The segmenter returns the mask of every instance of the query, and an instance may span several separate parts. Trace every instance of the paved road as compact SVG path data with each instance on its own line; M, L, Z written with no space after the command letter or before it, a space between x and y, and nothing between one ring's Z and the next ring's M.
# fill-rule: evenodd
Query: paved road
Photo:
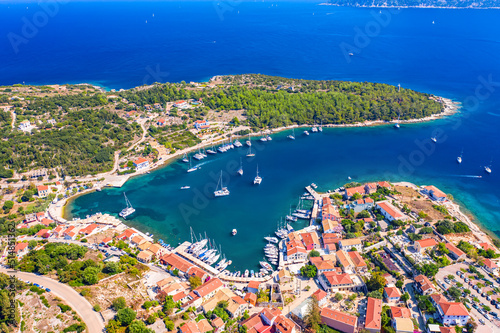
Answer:
M13 274L25 281L27 280L33 283L37 283L45 287L50 289L53 294L63 300L80 316L87 326L88 332L92 333L103 332L104 330L104 323L100 315L94 311L90 303L82 296L70 287L47 277L35 275L36 274L21 272ZM8 272L5 268L0 267L0 272L11 275L12 273Z

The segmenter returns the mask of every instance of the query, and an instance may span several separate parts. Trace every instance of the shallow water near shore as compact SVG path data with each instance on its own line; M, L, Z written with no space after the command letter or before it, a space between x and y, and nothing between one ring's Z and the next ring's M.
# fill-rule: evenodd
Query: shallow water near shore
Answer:
M138 3L118 2L70 2L60 6L58 13L15 51L8 38L0 39L0 84L10 84L24 82L38 84L93 82L109 88L126 88L158 81L200 81L219 74L258 73L310 79L332 79L383 82L444 96L464 103L465 107L457 115L429 123L402 125L400 131L388 126L327 129L323 132L306 137L296 130L297 140L288 142L285 132L275 135L273 141L262 145L253 161L243 158L245 173L242 178L229 171L229 197L214 199L196 193L214 185L221 169L228 170L238 166L240 157L238 150L205 159L201 170L187 175L183 162L174 162L152 173L133 178L120 189L109 189L79 197L65 209L68 216L84 216L98 211L116 214L124 207L123 192L127 194L137 211L127 223L158 236L172 244L189 239L189 226L197 233L207 232L234 262L233 269L255 268L262 257L263 237L272 233L279 219L288 213L290 205L295 206L306 185L316 182L322 191L346 184L348 175L359 182L376 180L409 181L418 184L434 184L463 204L485 228L500 234L499 174L500 82L499 10L404 9L390 14L390 21L361 45L358 32L373 24L378 9L323 6L307 2L230 2L230 10L220 11L213 2L146 2ZM29 21L41 8L37 3L4 3L0 14L4 35L12 32L21 35L25 19ZM354 57L347 57L340 46L344 43L357 46ZM263 180L260 186L251 185L258 164ZM440 137L437 144L431 144L430 139L436 129ZM487 176L483 167L491 162L493 173ZM463 148L464 154L461 166L455 160ZM239 229L236 237L229 235L233 227ZM183 185L191 185L191 190L180 191Z

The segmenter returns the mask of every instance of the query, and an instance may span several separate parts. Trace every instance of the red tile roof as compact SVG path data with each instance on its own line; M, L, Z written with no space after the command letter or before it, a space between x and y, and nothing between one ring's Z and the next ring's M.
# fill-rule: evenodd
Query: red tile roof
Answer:
M416 241L420 246L422 248L434 247L435 246L438 244L433 238L426 238L428 239L418 240Z
M369 297L368 296L367 302L366 315L366 319L365 328L370 329L380 330L381 328L381 320L382 304L382 300Z
M343 285L347 285L352 284L352 281L349 275L345 273L341 274L331 271L333 272L327 272L323 273L325 277L329 282L331 286Z
M358 318L355 316L350 315L340 311L334 310L327 308L322 308L321 311L321 317L327 318L353 327L356 327Z
M487 258L486 257L483 261L485 266L491 269L493 268L497 268L498 266L491 260Z
M366 263L361 256L358 251L351 251L347 253L356 267L357 268L361 267L365 267L367 266Z
M248 284L248 288L255 289L259 289L260 283L261 282L255 281L250 281Z
M401 297L401 294L398 288L394 287L385 287L384 290L388 298L392 298Z
M15 247L14 252L17 253L27 248L28 247L28 243L17 243Z
M392 307L390 308L393 319L394 318L411 318L411 312L408 308L402 307Z
M389 202L385 201L384 201L377 202L377 205L395 219L398 219L404 217L404 214L391 204Z
M142 157L139 158L133 162L133 163L137 165L148 161L148 160Z
M442 198L446 198L446 194L441 191L437 188L435 186L431 185L432 186L425 186L424 188L428 190L429 192L431 191L433 192L433 196L436 197Z
M312 296L316 297L317 300L320 301L324 299L328 294L324 291L322 289L318 289L317 291L312 294Z
M37 186L37 191L46 191L50 188L46 185L41 185Z
M465 253L454 245L455 244L450 243L446 243L445 245L448 250L453 253L458 257L460 257L464 255Z
M444 296L440 294L434 294L430 296L434 301L434 302L440 306L442 310L444 315L449 316L468 316L469 314L467 310L463 304L459 302L448 302Z
M195 291L200 297L204 297L209 294L221 287L223 286L223 284L221 280L217 278L213 278L202 285L195 289Z

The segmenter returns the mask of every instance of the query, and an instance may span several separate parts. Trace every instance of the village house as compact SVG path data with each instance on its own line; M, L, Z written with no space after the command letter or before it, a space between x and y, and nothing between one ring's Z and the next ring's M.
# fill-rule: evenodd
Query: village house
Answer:
M465 260L466 258L466 254L452 243L449 242L445 244L446 248L449 250L449 254L453 259L458 260Z
M458 325L462 326L466 324L470 318L469 314L467 310L463 304L459 302L450 302L442 295L438 294L434 294L429 298L436 308L439 315L440 321L445 325Z
M163 255L167 253L167 250L163 247L160 245L156 243L153 243L148 249L148 251L152 252L155 258L159 258L163 256Z
M244 297L244 301L250 305L255 306L256 306L257 301L257 297L256 294L249 292L247 292Z
M196 295L204 300L208 299L214 296L217 291L224 286L221 280L217 278L213 278L205 283L194 290L194 292Z
M350 204L345 207L350 210L351 210L355 213L359 213L364 210L371 210L374 206L374 200L370 198L367 198L363 199L359 199L354 201Z
M166 120L162 118L158 120L157 123L158 126L162 127L166 125Z
M25 223L29 223L36 222L37 220L36 214L34 213L30 213L32 214L26 214L25 216L25 220L24 218Z
M435 201L442 202L446 201L447 197L445 193L444 193L434 186L430 185L432 186L426 186L422 187L421 192L423 194L429 196L430 199Z
M323 231L325 233L341 233L343 229L343 228L340 223L334 220L330 219L323 219L321 223L322 223Z
M133 239L130 240L130 244L132 247L136 247L146 242L146 240L142 237L138 235L131 238Z
M147 250L146 251L142 251L137 255L137 259L141 262L143 263L147 263L151 262L154 256L154 255L151 251Z
M398 303L400 299L401 295L401 293L398 288L394 287L385 287L383 296L386 298L388 304L389 303Z
M311 295L313 296L311 297L315 297L318 302L318 305L321 307L325 306L328 301L328 293L327 293L321 289L319 289Z
M428 295L432 294L436 292L436 290L434 286L430 280L424 275L419 275L414 278L415 282L416 289L418 290L420 294L424 295Z
M343 239L339 241L339 248L342 250L349 251L353 249L360 251L362 250L362 244L361 240L357 238L352 238L354 239Z
M170 253L165 255L161 257L160 261L162 264L167 266L167 270L174 273L174 269L178 271L180 275L185 275L193 265L182 258L178 255L174 253Z
M321 211L321 216L322 220L330 220L338 222L340 222L342 218L337 208L331 203L330 198L324 198L323 201L323 205ZM329 200L324 200L327 199Z
M91 234L99 228L99 226L98 225L93 223L80 230L79 233L84 235L87 236Z
M294 333L299 331L299 329L295 323L289 319L282 315L281 311L276 308L263 308L259 313L255 313L246 320L240 323L240 326L246 326L247 332L252 333L258 332L263 333L277 332L278 333Z
M154 108L158 110L163 110L163 108L161 104L159 103L154 103Z
M173 108L174 107L181 109L185 109L189 107L188 103L184 100L181 100L176 102L173 104Z
M491 259L485 258L483 261L485 269L492 274L496 275L498 272L498 267Z
M247 286L247 291L252 293L257 294L260 288L260 282L256 281L250 281Z
M317 269L317 273L320 274L325 272L332 271L336 270L335 263L331 260L325 260L321 257L310 257L309 259L312 265L313 264Z
M398 220L405 221L409 219L409 217L401 212L398 208L393 205L388 201L380 201L376 203L376 208L378 208L383 216L389 221L393 221Z
M306 260L307 256L307 252L304 246L301 241L297 240L292 240L287 243L287 260L290 261L302 261Z
M149 167L149 161L146 159L142 157L141 157L134 161L133 160L133 164L137 171L139 171L145 169Z
M373 298L368 296L367 301L366 316L365 325L365 329L371 332L375 333L379 333L381 329L382 300Z
M28 243L27 242L25 243L17 243L14 249L14 253L18 256L16 257L21 257L28 253L29 249L28 247Z
M213 330L213 328L209 323L207 319L203 319L197 322L195 321L191 321L180 327L180 329L179 329L181 333L202 333L209 332Z
M367 265L366 263L358 251L351 251L347 252L351 260L351 261L354 265L356 272L361 273L365 273L367 270Z
M336 271L326 272L318 276L318 280L323 288L331 293L335 293L339 291L351 291L356 292L361 291L365 291L365 286L358 276L354 275L350 276L349 274L345 273L340 273Z
M144 109L147 111L152 111L152 106L148 104L146 104L145 106L144 104Z
M347 252L343 250L340 250L336 252L336 257L338 262L339 262L344 273L350 274L354 274L355 268L355 266Z
M344 192L344 198L347 200L349 200L357 193L361 195L365 195L366 193L365 187L363 186L358 186L356 187L346 188Z
M44 198L48 196L49 192L49 186L45 185L40 185L36 187L38 188L37 189L38 195L40 198Z
M390 308L390 314L392 319L399 318L411 318L411 312L408 308L404 307L400 307L392 306Z
M427 249L432 249L436 247L438 243L432 238L428 238L426 239L418 240L414 242L414 248L420 253L421 253Z
M18 129L24 132L30 132L33 126L30 122L29 120L24 120L22 121L21 121L18 127Z
M126 113L126 117L131 118L136 116L137 115L137 111L133 110L131 111L130 111Z
M350 315L346 313L331 309L327 308L322 308L320 313L322 322L329 327L338 331L348 333L352 333L356 332L357 323L358 317Z
M323 246L325 250L329 253L335 253L337 249L337 245L340 241L342 236L336 233L323 233L322 236L324 246Z
M207 121L198 120L193 123L195 129L200 130L209 128L210 126L208 121Z
M318 249L322 248L321 247L320 241L316 232L310 232L306 233L301 233L303 243L308 251Z
M219 333L224 331L225 329L225 324L223 320L221 318L217 317L211 321L211 324L214 329L214 333Z
M118 240L124 240L129 241L135 236L139 233L133 229L129 228L124 231L119 235L115 238Z
M65 240L73 240L76 238L77 234L77 229L74 227L76 226L71 226L64 230L64 231L63 235Z
M287 283L291 281L291 275L288 269L282 268L278 273L278 278L280 283Z

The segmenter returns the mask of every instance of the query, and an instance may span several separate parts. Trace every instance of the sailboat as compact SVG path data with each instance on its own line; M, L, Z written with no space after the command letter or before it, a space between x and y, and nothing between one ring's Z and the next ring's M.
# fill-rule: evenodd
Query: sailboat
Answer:
M191 158L189 161L190 167L187 171L188 173L191 172L198 170L198 167L196 166L193 167L191 162Z
M457 161L460 165L462 162L463 149L460 155L460 156L457 157Z
M255 155L256 154L252 152L251 147L252 146L250 146L247 152L246 156L249 157L254 157Z
M305 129L304 134L307 136L309 136L309 132L306 130Z
M264 135L262 135L262 137L260 139L261 142L267 142L268 140L266 136Z
M435 144L437 142L437 138L435 137L431 137L431 139Z
M322 126L322 120L321 123L319 127L318 126L318 131L321 132L323 131Z
M225 188L223 185L222 178L222 169L221 171L220 178L217 185L216 191L214 191L214 195L217 197L226 196L230 194L230 193L226 186ZM219 187L220 184L220 189Z
M398 119L394 126L396 128L400 128L399 119L400 121L400 116L398 113Z
M255 178L254 179L253 184L257 184L257 185L261 184L262 180L263 179L259 176L258 169L258 165L257 168L257 174Z
M248 139L246 142L246 145L249 147L251 147L252 144L250 138L250 134L249 132Z
M217 154L217 153L213 146L205 151L209 154Z
M183 157L182 162L187 163L189 163L189 160L186 153L184 153Z
M295 137L294 130L292 127L292 134L291 134L286 137L292 140L295 140Z
M124 191L124 196L126 204L126 208L123 209L119 214L119 216L125 218L134 213L135 211L135 210L132 206L130 202L126 196L125 192Z
M242 176L243 174L242 161L240 157L240 167L238 171L237 172L238 174Z

